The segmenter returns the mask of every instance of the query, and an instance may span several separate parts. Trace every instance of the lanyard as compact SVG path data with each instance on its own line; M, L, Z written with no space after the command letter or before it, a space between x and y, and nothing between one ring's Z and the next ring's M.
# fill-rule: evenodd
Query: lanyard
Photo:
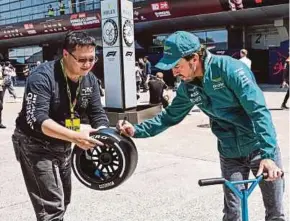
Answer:
M63 60L61 58L61 65L63 74L66 82L67 88L67 93L69 101L70 107L70 112L72 120L74 117L74 109L76 105L77 101L77 97L79 94L80 90L80 86L82 78L80 78L78 83L79 83L76 91L76 95L74 101L71 100L71 93L70 88L68 82L67 76L65 72L63 64Z

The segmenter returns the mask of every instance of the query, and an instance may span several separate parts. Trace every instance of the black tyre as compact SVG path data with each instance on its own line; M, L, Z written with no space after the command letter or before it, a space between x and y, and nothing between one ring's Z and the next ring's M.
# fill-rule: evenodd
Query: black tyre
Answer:
M90 136L95 138L104 143L104 146L97 146L93 149L87 151L83 150L77 146L74 147L72 153L72 168L75 175L79 181L89 188L96 190L108 190L117 187L130 177L135 170L138 160L138 155L136 147L133 141L129 138L121 135L114 129L106 128L90 134Z

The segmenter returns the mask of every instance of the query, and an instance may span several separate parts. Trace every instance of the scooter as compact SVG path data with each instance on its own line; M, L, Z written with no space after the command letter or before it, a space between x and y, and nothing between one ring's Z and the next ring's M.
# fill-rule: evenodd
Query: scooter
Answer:
M198 182L199 186L207 186L212 185L223 184L227 186L233 193L241 199L241 201L242 221L249 221L248 208L248 198L255 188L263 179L267 179L267 174L264 174L259 176L254 179L245 180L237 181L229 181L224 178L216 178L200 179ZM245 189L240 190L234 185L244 184L248 184L251 183L251 184L248 188L248 185L245 185ZM283 173L281 177L283 177L284 173Z

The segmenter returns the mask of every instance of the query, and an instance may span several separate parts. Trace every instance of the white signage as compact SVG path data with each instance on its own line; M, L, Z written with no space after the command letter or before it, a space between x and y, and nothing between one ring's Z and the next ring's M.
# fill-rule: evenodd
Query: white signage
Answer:
M135 62L134 30L133 11L133 3L127 0L121 0L120 8L118 8L118 0L107 0L101 2L102 26L103 55L104 59L105 91L106 107L110 108L126 110L137 106L136 91ZM121 27L118 27L120 23Z

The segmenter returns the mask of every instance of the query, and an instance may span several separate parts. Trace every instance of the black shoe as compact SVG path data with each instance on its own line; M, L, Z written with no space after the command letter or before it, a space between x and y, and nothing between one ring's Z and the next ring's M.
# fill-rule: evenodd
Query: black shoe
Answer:
M289 107L288 107L284 104L282 104L281 108L284 109L289 109Z
M5 129L7 127L2 124L0 124L0 129Z

